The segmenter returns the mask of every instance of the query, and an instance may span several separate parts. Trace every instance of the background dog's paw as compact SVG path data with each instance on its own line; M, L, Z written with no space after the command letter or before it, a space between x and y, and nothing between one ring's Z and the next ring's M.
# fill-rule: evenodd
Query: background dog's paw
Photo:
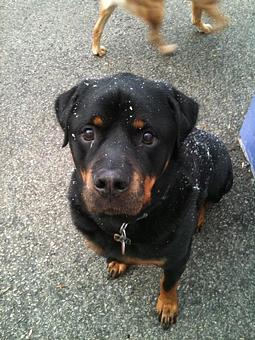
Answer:
M112 261L107 264L107 269L110 278L116 278L123 274L127 269L128 266L126 264L117 262L118 261Z
M222 31L225 27L229 26L230 21L228 20L230 19L224 16L221 16L221 17L214 20L214 22L215 22L213 26L209 24L206 24L202 22L197 23L193 21L193 25L195 25L198 31L202 33L208 34L212 33L216 33Z
M167 45L161 45L159 48L161 54L164 55L168 55L174 53L177 49L177 44L169 44Z
M98 48L92 48L92 51L95 56L97 56L102 57L106 54L107 50L104 46L100 46L99 50Z
M194 24L199 32L202 33L208 34L213 32L214 30L212 26L213 25L202 23L201 24L197 25L199 24Z
M178 314L178 303L175 302L177 301L172 301L169 299L163 299L160 297L159 297L157 302L156 309L159 316L159 321L160 321L163 328L167 328L172 325L176 323L177 318Z

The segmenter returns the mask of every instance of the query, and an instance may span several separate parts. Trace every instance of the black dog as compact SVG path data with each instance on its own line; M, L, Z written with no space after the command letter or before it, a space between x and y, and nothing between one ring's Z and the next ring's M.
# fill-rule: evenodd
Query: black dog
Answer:
M99 254L107 258L107 266L110 276L116 277L124 272L129 264L153 264L162 267L164 271L158 300L156 308L162 324L166 326L175 322L178 312L177 284L189 257L193 235L197 227L203 225L206 202L218 202L232 187L232 166L227 150L221 141L212 135L194 128L198 112L198 105L191 99L165 83L152 81L130 74L119 74L114 76L97 80L86 80L59 96L55 105L58 120L65 134L63 147L69 143L76 168L73 174L70 188L69 197L74 224L84 233L89 245Z

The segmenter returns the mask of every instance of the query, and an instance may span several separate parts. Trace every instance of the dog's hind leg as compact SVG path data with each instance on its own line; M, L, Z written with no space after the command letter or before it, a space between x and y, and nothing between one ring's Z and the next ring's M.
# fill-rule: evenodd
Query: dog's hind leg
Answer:
M222 30L227 26L229 25L229 19L221 13L218 6L216 4L212 4L205 7L204 9L208 16L212 18L215 23L215 24L213 27L212 32L218 32Z
M177 45L175 44L167 44L162 37L160 31L161 26L164 14L163 7L161 10L161 8L157 10L155 8L154 11L148 11L144 17L143 18L149 25L150 26L149 39L153 45L157 47L161 54L165 55L173 53L177 49Z
M222 14L217 5L218 1L214 0L192 0L192 23L197 27L200 32L207 33L211 33L216 32L221 30L226 26L228 25L228 19ZM213 27L209 24L205 24L201 19L202 13L204 10L210 18L211 17L215 23Z
M93 30L92 45L92 50L93 54L101 57L105 55L106 51L105 47L101 46L100 45L101 36L103 32L105 25L107 22L112 13L116 7L116 5L111 5L111 1L106 7L102 1L100 9L99 16L99 17L95 25Z
M197 1L192 1L192 24L196 26L199 31L200 32L207 33L211 33L212 31L212 27L210 24L206 24L202 21L201 16L202 18L202 8L198 6Z
M177 47L177 44L167 44L162 38L160 34L160 25L157 25L153 23L150 23L150 28L149 39L154 46L156 46L162 55L167 55L172 53L176 51Z

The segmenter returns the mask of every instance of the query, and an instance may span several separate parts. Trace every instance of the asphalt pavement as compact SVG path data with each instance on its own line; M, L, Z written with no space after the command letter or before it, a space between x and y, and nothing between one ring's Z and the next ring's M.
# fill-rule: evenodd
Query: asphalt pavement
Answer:
M116 11L106 28L102 43L108 48L108 54L102 60L91 55L91 32L98 13L98 0L65 0L13 0L0 3L0 129L1 151L0 178L0 339L162 339L243 340L255 338L254 274L254 245L255 225L254 180L238 144L238 133L252 97L255 93L254 71L255 63L255 9L253 0L225 0L222 5L223 10L231 19L231 26L220 34L208 36L197 33L190 21L190 5L188 1L168 0L165 20L162 30L169 41L178 43L179 50L171 57L163 57L147 43L145 25L135 18L121 11ZM68 184L73 166L69 150L61 148L63 135L55 119L54 102L57 95L86 77L99 77L126 70L153 79L166 80L201 103L198 126L216 134L225 141L233 161L235 179L232 191L218 204L209 209L205 229L194 237L193 252L179 287L180 313L177 324L166 332L161 328L156 317L155 306L159 288L160 269L153 267L133 267L119 280L108 280L104 260L85 248L82 237L75 229L71 222L66 195Z

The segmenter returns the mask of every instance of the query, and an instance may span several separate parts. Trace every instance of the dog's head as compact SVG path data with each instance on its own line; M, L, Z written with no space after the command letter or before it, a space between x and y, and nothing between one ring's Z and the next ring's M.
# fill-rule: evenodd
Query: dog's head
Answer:
M195 125L198 111L198 106L194 101L168 85L164 83L151 81L131 74L119 74L114 76L97 80L86 80L58 97L55 104L57 118L65 134L63 146L69 143L75 164L83 183L83 199L89 212L97 214L135 216L144 208L150 204L153 187L171 164L171 160L183 141Z

